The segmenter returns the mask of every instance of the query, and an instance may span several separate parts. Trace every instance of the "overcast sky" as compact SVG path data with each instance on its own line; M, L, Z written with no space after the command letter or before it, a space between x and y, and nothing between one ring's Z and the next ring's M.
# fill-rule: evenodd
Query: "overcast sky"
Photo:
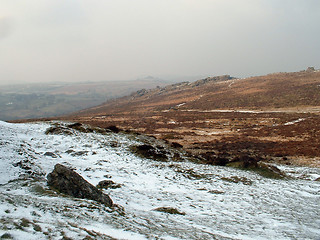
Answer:
M315 0L0 0L0 84L21 82L127 80L149 75L157 77L178 76L211 76L225 74L243 77L282 71L298 71L309 66L320 67L320 0Z

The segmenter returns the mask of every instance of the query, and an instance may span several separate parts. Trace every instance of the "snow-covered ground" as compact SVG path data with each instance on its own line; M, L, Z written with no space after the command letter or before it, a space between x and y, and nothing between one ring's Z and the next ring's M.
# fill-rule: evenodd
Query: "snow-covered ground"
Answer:
M320 169L285 167L280 168L293 178L281 180L265 178L253 172L224 167L202 165L187 161L179 162L160 162L138 157L131 153L130 146L142 144L139 136L121 133L115 134L82 133L74 130L73 135L46 135L45 131L50 127L50 123L12 124L0 122L0 236L16 239L170 239L320 239L320 182L314 180L320 177ZM106 190L115 203L123 207L112 210L93 201L78 199L59 194L49 189L46 183L46 175L53 170L55 163L59 163L69 166L95 186L101 180L110 179L116 183L121 184L121 188ZM159 207L173 207L186 215L172 214L154 211Z

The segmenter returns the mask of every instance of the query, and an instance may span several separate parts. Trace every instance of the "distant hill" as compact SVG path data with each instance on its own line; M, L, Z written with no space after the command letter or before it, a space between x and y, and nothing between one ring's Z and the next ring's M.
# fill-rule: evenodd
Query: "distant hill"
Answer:
M320 142L319 138L320 134L320 72L310 68L306 71L287 73L277 73L261 76L242 79L234 78L228 75L215 77L210 77L193 82L184 82L151 89L142 89L130 95L108 101L100 105L64 117L63 119L82 122L103 127L112 125L150 135L183 145L186 150L194 154L207 156L238 153L255 154L263 156L272 156L273 161L291 158L288 163L303 164L320 166Z
M202 110L233 109L270 109L320 106L320 71L302 71L291 73L280 73L270 74L265 76L253 77L242 79L233 78L228 75L216 77L211 77L193 82L184 82L148 90L144 89L138 91L128 96L109 101L97 107L78 112L76 116L91 116L115 113L136 112L147 112L151 111L160 112L164 110L169 110L173 108L179 108L179 110L193 110L197 109Z

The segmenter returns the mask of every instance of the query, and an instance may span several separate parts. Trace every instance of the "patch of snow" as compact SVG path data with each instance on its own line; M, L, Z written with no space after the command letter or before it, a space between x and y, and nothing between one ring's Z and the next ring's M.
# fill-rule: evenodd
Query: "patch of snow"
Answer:
M221 109L207 110L191 109L186 109L188 110L183 110L181 111L196 112L213 113L215 112L220 113L230 113L234 112L243 113L261 113L262 111L246 110L241 110L225 109Z
M285 123L284 125L286 126L295 124L305 120L305 118L301 118L290 122Z
M196 132L198 135L206 135L208 136L217 135L230 133L232 131L227 130L215 131L206 131L200 130Z
M232 81L228 86L230 89L231 87L235 82L236 81Z
M183 103L176 105L176 107L180 107L186 104L187 103Z

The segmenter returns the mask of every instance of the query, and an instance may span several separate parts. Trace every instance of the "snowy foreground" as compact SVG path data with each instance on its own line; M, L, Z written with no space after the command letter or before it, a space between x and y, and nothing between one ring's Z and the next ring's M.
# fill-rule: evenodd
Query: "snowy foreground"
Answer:
M202 165L186 161L176 161L162 162L140 158L131 153L130 146L142 144L141 136L120 133L116 134L81 133L75 130L72 135L46 135L45 131L52 125L48 123L20 124L11 124L0 121L0 237L12 239L320 239L320 182L314 180L320 177L320 169L285 167L279 167L292 178L281 180L265 178L253 172L224 167ZM77 199L51 191L46 183L46 175L52 171L57 162L72 168L92 184L97 185L99 181L109 179L122 186L120 188L104 190L116 204L123 206L116 209L110 209L93 201ZM160 207L172 207L185 214L171 214L154 210ZM242 181L231 181L237 177Z

